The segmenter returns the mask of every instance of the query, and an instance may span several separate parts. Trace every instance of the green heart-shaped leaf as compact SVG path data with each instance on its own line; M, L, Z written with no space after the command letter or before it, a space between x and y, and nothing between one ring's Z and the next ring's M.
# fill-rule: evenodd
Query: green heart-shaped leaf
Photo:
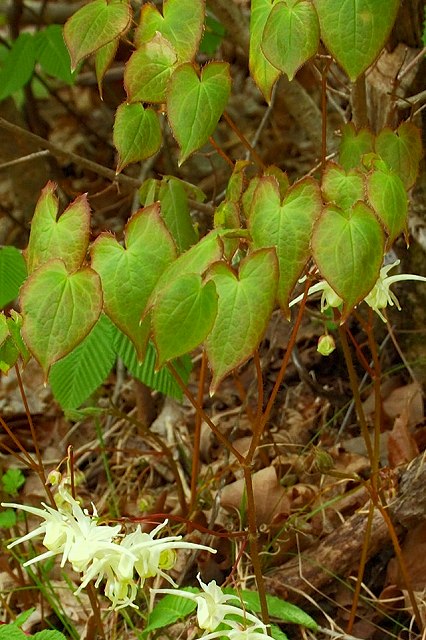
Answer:
M159 278L176 256L174 243L160 216L158 202L137 212L132 216L126 226L125 235L125 249L120 245L112 235L104 233L99 236L93 245L91 251L93 269L100 275L104 294L104 304L106 313L111 319L132 341L137 351L139 359L143 360L150 329L148 318L141 323L141 318L146 308L147 302Z
M317 52L319 44L319 25L317 13L310 0L284 0L275 4L266 22L262 38L262 48L263 52L272 65L288 75L289 79L292 80L298 69Z
M131 104L123 103L118 107L115 118L113 136L113 141L119 155L117 169L117 173L121 172L124 167L133 162L139 162L155 154L161 146L162 140L161 127L156 113L151 109L145 109L141 103Z
M321 211L322 204L320 191L317 182L310 178L305 178L289 189L282 202L277 181L274 177L262 177L259 182L255 192L249 216L248 225L255 248L275 246L277 252L279 267L278 300L283 309L288 311L288 302L291 292L294 287L310 256L310 241L314 223Z
M241 262L238 276L226 265L220 262L212 266L209 276L214 282L219 298L217 316L212 330L205 341L206 350L213 375L211 386L211 393L215 392L221 380L229 373L248 359L259 345L274 307L278 276L278 267L276 253L272 247L253 252Z
M388 128L382 130L376 139L375 146L376 151L388 165L392 169L399 175L403 182L406 189L410 189L414 184L418 173L420 160L422 156L422 147L420 133L419 129L409 121L401 124L395 132Z
M177 55L171 44L158 32L151 40L143 44L134 52L125 66L124 81L128 102L165 102L167 85L177 61Z
M252 0L251 4L250 27L250 36L249 65L251 76L259 88L268 103L270 103L272 91L274 85L280 75L280 71L270 63L263 53L261 47L263 32L265 25L273 5L273 0Z
M141 12L140 23L135 35L135 43L137 47L151 40L158 32L170 42L177 54L179 63L189 62L193 60L198 49L203 30L205 9L203 0L163 0L163 16L152 4L144 4Z
M23 319L23 336L28 347L43 368L47 377L51 365L72 351L87 335L98 319L102 309L102 294L99 276L89 267L69 274L63 260L55 259L42 265L29 277L22 288L20 297Z
M332 207L326 207L315 226L312 238L312 244L313 256L322 275L327 281L335 292L344 300L343 315L343 321L355 305L361 301L371 290L377 281L383 258L384 246L384 236L383 229L370 208L362 202L358 202L351 209L343 210Z
M322 186L322 191L326 202L334 204L343 209L347 209L354 205L357 201L364 199L364 181L363 174L359 171L354 169L346 171L337 164L330 162L327 165L323 175Z
M4 308L5 306L18 297L19 290L27 276L26 264L21 252L13 246L5 246L0 248L0 309Z
M231 81L228 63L213 62L204 66L199 77L195 68L190 64L184 64L177 68L173 74L169 84L167 102L167 114L172 131L181 149L180 166L189 155L204 145L214 130L224 110L230 94Z
M213 325L217 312L217 296L215 286L211 281L203 284L201 276L197 274L185 274L172 281L170 285L164 289L157 298L152 313L153 335L158 354L157 368L161 367L165 362L189 352L205 340Z
M29 274L30 274L42 264L54 258L61 258L67 268L71 273L82 265L88 247L90 228L90 210L87 200L87 193L80 196L73 201L58 219L58 201L55 195L56 185L52 182L48 182L44 188L38 201L32 221L30 237L28 247L24 252Z
M110 66L116 54L118 48L119 40L118 38L108 43L96 51L95 58L95 68L99 94L102 99L103 93L102 86L102 82L106 72Z
M131 17L130 2L125 0L94 0L81 8L68 19L64 27L64 38L70 53L73 71L79 62L102 47L123 34L130 25Z
M351 81L355 81L361 73L371 65L379 54L386 41L394 23L400 3L399 0L314 0L320 23L322 39L329 50L348 75Z
M408 200L406 191L403 182L395 172L385 167L378 168L370 173L367 178L367 190L369 202L384 225L389 235L388 244L390 247L398 235L405 229L407 221L408 205Z
M362 156L373 151L373 145L374 139L372 133L366 129L363 129L357 132L353 123L347 123L342 128L342 136L339 149L339 162L346 171L347 171L360 165Z

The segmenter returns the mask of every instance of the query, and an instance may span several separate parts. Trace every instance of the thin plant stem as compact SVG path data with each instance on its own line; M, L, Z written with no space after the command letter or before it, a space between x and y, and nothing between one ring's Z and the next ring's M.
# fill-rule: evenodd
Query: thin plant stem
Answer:
M197 483L199 471L200 442L201 438L201 428L203 420L203 416L201 411L203 404L205 380L206 379L207 361L207 357L205 351L203 350L201 361L200 372L198 387L196 416L194 433L191 478L191 492L190 505L189 509L190 513L194 510L197 498Z
M258 538L258 532L256 518L256 510L253 487L252 476L252 471L251 464L244 464L243 467L247 501L247 514L248 520L250 556L253 567L259 598L261 609L262 619L265 625L268 625L270 621L266 597L266 593L259 553ZM270 628L267 632L270 633Z
M0 424L11 439L20 451L22 452L26 459L26 466L35 471L37 466L33 459L19 440L13 433L4 420L0 417Z
M87 586L86 590L87 592L92 609L98 632L102 640L106 640L105 630L101 616L100 608L96 590L92 582L90 582Z
M196 399L186 386L182 379L175 368L171 363L168 363L168 367L173 376L184 394L195 409L200 411L204 421L207 423L221 444L223 444L236 458L241 465L243 465L246 459L240 453L224 435L220 431L210 418L201 407L199 407Z
M216 151L225 162L230 166L233 171L234 168L234 163L230 157L224 152L216 142L212 136L209 136L209 141Z
M323 67L321 73L321 100L322 122L322 129L321 152L321 174L324 174L326 164L327 150L327 80L328 70L332 60L323 60Z
M253 159L259 167L259 168L263 170L265 169L265 165L257 152L250 143L232 119L227 112L224 112L223 117L226 122L231 129L238 137L242 143L253 157Z
M359 385L347 339L346 330L344 326L339 325L338 330L350 383L351 388L356 411L360 425L362 435L364 439L369 459L373 461L373 450L367 425L361 399L359 391Z
M16 374L21 397L24 405L26 415L30 429L32 439L37 460L37 466L36 470L52 505L56 508L56 504L54 500L53 495L47 482L40 450L39 448L38 441L29 407L26 396L18 364L15 364L15 370Z
M347 634L352 632L359 601L360 593L361 593L362 581L368 556L368 550L372 527L374 512L374 506L373 501L370 500L369 509L364 538L359 565L356 583L353 597L351 610L349 620L346 628Z
M256 350L253 357L256 370L257 380L257 393L258 397L257 404L256 421L258 422L261 417L263 409L264 395L263 382L263 378L261 365L258 348Z

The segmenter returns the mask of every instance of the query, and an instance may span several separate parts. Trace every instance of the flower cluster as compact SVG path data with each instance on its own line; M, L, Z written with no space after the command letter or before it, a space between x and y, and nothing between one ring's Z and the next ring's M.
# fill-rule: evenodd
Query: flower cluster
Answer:
M216 553L214 549L206 546L183 541L181 536L173 536L157 538L157 534L167 525L167 520L148 533L142 532L140 526L132 533L125 535L121 533L121 524L111 526L99 523L98 515L94 506L92 515L77 502L64 487L60 487L56 499L56 509L42 503L43 509L12 503L2 503L2 507L9 507L23 510L45 520L39 527L9 544L8 549L44 533L43 544L47 551L25 562L23 566L29 566L44 559L62 554L61 567L68 561L74 570L82 574L77 594L94 579L96 588L105 579L105 594L111 602L111 608L117 609L127 606L133 606L138 590L148 578L160 575L175 587L173 580L165 572L174 566L176 549L201 549Z
M270 640L267 627L258 617L229 602L241 602L237 596L224 593L214 580L207 584L203 583L199 575L197 577L202 590L199 594L175 589L151 589L152 593L170 594L183 597L195 601L197 605L197 625L206 632L201 636L202 640L211 640L222 637L226 637L232 640Z
M394 263L386 265L381 268L379 276L373 288L364 300L380 317L385 323L387 321L381 310L389 306L395 305L399 311L401 308L399 302L394 293L390 290L390 286L396 282L408 280L426 281L425 277L412 274L401 274L388 276L388 272L395 267L401 262L397 259ZM327 281L323 280L310 287L307 294L310 295L318 292L322 292L321 299L321 312L330 307L338 307L344 302L330 286ZM290 307L302 300L304 296L300 295L290 303ZM305 278L300 280L301 283Z

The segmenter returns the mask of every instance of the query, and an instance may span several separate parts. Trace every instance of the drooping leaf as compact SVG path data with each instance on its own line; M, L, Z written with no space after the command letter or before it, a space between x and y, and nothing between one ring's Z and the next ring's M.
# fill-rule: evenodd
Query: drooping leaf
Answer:
M212 281L203 284L201 276L191 272L175 279L157 296L152 313L152 320L153 336L158 355L158 367L162 366L165 362L190 352L205 340L213 325L217 312L217 297L215 285Z
M158 202L135 213L126 224L124 249L111 234L103 233L97 238L91 250L93 268L101 277L104 296L105 311L111 319L132 341L137 351L139 360L143 359L150 329L149 320L145 319L141 324L141 319L149 299L157 282L167 267L176 258L176 250L172 239L160 216Z
M367 177L367 186L368 200L385 227L389 235L388 243L390 247L399 234L405 229L407 221L408 205L408 200L406 191L403 183L400 177L385 165L383 166L377 166Z
M58 201L55 194L56 186L53 182L48 182L44 188L38 201L32 221L30 237L28 246L24 253L27 264L29 275L40 266L51 259L59 258L63 261L67 269L71 272L79 268L84 260L88 246L90 229L90 210L87 200L87 194L83 194L75 199L58 219Z
M310 256L310 242L314 223L320 214L322 204L320 192L317 182L310 178L305 178L291 187L281 202L278 184L274 177L265 177L260 179L254 195L251 209L249 214L248 225L255 248L275 246L277 253L279 266L278 299L280 305L287 313L289 297Z
M95 66L96 76L100 97L102 98L103 93L102 86L102 82L106 72L110 66L116 54L119 43L119 38L116 38L98 49L95 54Z
M319 44L319 26L317 14L311 0L283 0L274 5L265 25L261 43L263 53L272 65L287 75L291 81L298 69L317 52Z
M136 351L132 343L127 336L116 328L116 335L114 339L114 348L117 354L122 360L131 375L139 380L149 387L163 394L178 400L182 399L182 391L168 368L164 367L156 371L156 363L157 355L153 345L150 341L147 346L145 357L142 363L139 363ZM192 360L188 355L173 361L173 365L180 376L185 385L188 383L190 373L192 369Z
M158 32L170 42L177 54L179 63L189 62L193 60L197 51L203 30L205 9L203 0L164 0L163 7L163 16L152 4L144 4L141 12L140 23L135 35L135 43L137 47L151 40Z
M346 171L356 167L360 164L362 155L367 154L373 151L373 145L374 139L372 133L366 129L362 129L358 132L357 132L353 123L347 123L342 128L342 136L339 149L339 162Z
M313 256L322 275L338 295L344 300L343 313L343 321L354 307L358 303L370 292L377 280L382 262L384 250L384 234L381 226L371 209L364 202L358 202L351 209L343 210L330 206L325 208L315 226L312 239Z
M358 170L354 169L346 171L336 163L330 162L327 165L323 175L322 186L322 191L326 202L334 204L343 209L349 208L355 204L358 200L362 200L364 196L364 181L363 174Z
M252 77L262 93L266 101L270 103L272 91L274 85L280 75L280 71L270 63L263 53L261 47L263 32L265 25L273 5L273 0L251 0L250 33L249 66Z
M31 78L34 70L35 60L35 56L34 37L28 33L21 33L13 43L4 60L0 72L0 101L11 95L26 85Z
M124 81L128 102L148 102L153 103L166 101L166 90L177 61L177 55L170 42L158 32L152 39L144 43L134 52L125 66Z
M229 373L242 364L252 355L262 338L274 306L278 279L278 263L274 248L256 250L241 262L238 277L225 263L218 263L212 266L209 276L215 284L218 296L218 308L217 315L213 328L205 341L205 347L213 375L210 393L214 393L222 379Z
M115 118L113 134L113 141L119 155L117 169L117 173L121 172L125 166L133 162L139 162L155 154L161 146L162 140L161 128L156 112L149 108L145 109L141 103L131 104L123 103L118 107Z
M420 133L417 127L410 122L406 122L401 124L395 132L388 128L383 129L376 138L375 147L376 151L388 165L392 169L400 176L407 190L411 188L414 184L418 173L420 160L422 156L422 147Z
M212 62L203 67L200 77L192 64L184 64L177 68L170 79L167 100L167 114L172 131L181 149L179 164L181 165L192 153L204 145L214 130L224 110L230 94L231 81L228 63Z
M113 347L114 327L107 317L102 314L90 332L78 346L70 353L52 366L49 376L49 383L56 399L64 410L77 408L102 384L108 375L116 359L116 355Z
M79 62L102 47L123 34L130 25L131 17L130 4L128 0L94 0L77 10L66 22L64 28L64 38L71 56L72 70L76 68Z
M188 196L183 181L171 176L165 176L161 182L158 197L161 203L161 210L162 216L166 224L176 243L179 253L182 253L197 242L198 237L191 219L188 203Z
M318 629L318 626L314 619L297 606L287 602L278 597L267 594L266 597L270 616L286 623L301 625L314 630ZM238 592L238 594L247 606L248 610L257 613L261 612L261 607L258 593L254 591L243 590ZM232 588L226 588L224 593L236 593Z
M348 75L351 81L355 81L376 59L384 45L392 28L400 4L399 0L314 0L319 19L321 30L321 37L329 50Z
M84 268L69 275L63 260L55 259L44 264L29 277L21 290L20 299L23 317L23 327L22 331L26 344L45 372L46 378L53 363L70 353L88 334L98 319L102 308L102 294L99 276L92 269Z
M0 248L0 310L14 300L18 296L19 290L23 283L27 275L26 264L21 252L13 246L5 246Z
M44 72L68 84L73 85L75 75L71 70L71 62L69 53L64 41L62 26L53 24L46 27L35 35L35 55Z

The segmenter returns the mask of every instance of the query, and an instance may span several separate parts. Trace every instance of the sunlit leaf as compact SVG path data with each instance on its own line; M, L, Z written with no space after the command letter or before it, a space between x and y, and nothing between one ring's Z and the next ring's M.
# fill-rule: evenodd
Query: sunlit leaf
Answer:
M250 25L250 38L249 61L250 72L253 79L259 88L268 103L270 102L273 87L281 72L272 65L262 52L261 45L264 27L273 5L273 0L252 0L251 4Z
M115 118L113 137L113 141L119 155L117 169L117 173L121 172L125 166L133 162L139 162L155 154L161 146L162 140L161 128L156 112L149 108L145 108L141 103L131 104L123 103L118 107Z
M128 102L136 102L140 101L153 103L166 101L166 91L168 83L177 61L177 55L171 44L158 32L151 40L143 44L134 52L125 66L124 81Z
M21 252L13 246L5 246L0 248L0 310L8 304L18 297L19 290L23 283L27 275L26 264Z

